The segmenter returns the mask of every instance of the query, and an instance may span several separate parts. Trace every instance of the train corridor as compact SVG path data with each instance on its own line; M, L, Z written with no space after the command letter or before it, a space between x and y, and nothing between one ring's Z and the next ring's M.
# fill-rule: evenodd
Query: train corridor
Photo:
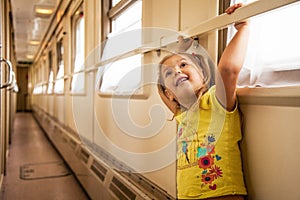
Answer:
M74 176L71 171L66 165L61 157L45 135L34 119L31 113L16 113L11 138L11 143L9 149L9 153L6 166L6 173L1 190L0 199L5 200L19 199L26 200L28 199L33 200L41 199L48 200L60 199L67 200L85 200L89 198L81 187L79 183Z

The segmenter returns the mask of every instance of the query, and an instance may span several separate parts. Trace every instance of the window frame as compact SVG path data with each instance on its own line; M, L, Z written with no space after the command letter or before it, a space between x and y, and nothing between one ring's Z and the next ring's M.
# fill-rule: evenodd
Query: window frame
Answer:
M103 0L102 3L102 17L103 21L102 26L102 42L104 42L107 38L108 40L108 36L111 32L112 27L111 24L112 20L116 18L120 15L122 14L122 12L134 4L138 0L120 0L116 5L112 7L112 0Z
M57 69L54 86L54 93L57 95L63 95L65 92L65 54L66 51L64 45L64 32L62 28L59 30L59 34L57 36L56 45L55 43L56 53L56 69ZM62 82L62 90L57 91L55 88L57 87L56 84L60 83L58 82ZM61 77L56 77L58 76L62 66L63 74ZM63 53L61 53L61 48L63 48ZM60 65L60 61L61 62L63 63L61 67Z
M76 55L76 27L77 23L81 16L84 17L84 1L78 1L74 7L74 8L71 13L70 23L71 27L71 59L70 78L69 93L72 95L77 95L79 96L86 95L86 73L84 70L84 68L79 70L75 72L74 70L76 69L75 63ZM78 91L73 88L72 87L75 76L83 75L83 87ZM85 41L85 34L86 30L85 21L84 22L84 26L83 30L84 34L84 38L83 41ZM85 45L84 43L83 53L84 58L85 60Z
M46 94L51 95L53 95L54 85L54 78L56 73L54 69L53 60L54 55L52 54L54 54L52 50L50 48L49 51L47 53L47 59L48 63L47 64L48 70L47 83L47 87Z
M43 93L42 86L42 73L41 75L42 67L42 61L43 63L42 59L39 59L39 60L35 66L34 65L33 73L34 75L33 80L32 80L34 84L34 88L33 89L32 94L36 96L38 95L42 95L43 94L42 91Z
M259 29L261 27L268 28L270 31L281 24L276 20L276 26L273 26L266 22L262 25L261 21L266 20L270 22L274 20L278 16L278 12L286 12L283 10L295 7L284 7L286 8L275 9L270 12L265 12L264 15L259 15L252 17L250 25L252 30L250 35L248 47L248 51L245 60L244 65L240 73L237 85L238 89L243 90L243 88L249 88L253 89L258 88L266 88L270 89L279 88L300 87L300 81L294 81L297 79L293 76L288 76L291 74L300 74L300 59L294 60L290 63L292 57L289 58L285 57L284 60L278 60L274 62L278 57L272 53L273 54L265 54L268 51L260 52L261 48L257 45L259 44L252 41L260 41L258 40L254 40L257 36L266 38L263 31ZM241 2L245 4L250 4L255 2L255 0L231 0L230 4ZM232 25L228 31L228 36L227 40L231 41L230 40L236 31ZM300 4L296 2L292 4L299 7ZM288 79L284 79L283 77L293 77ZM261 40L260 45L266 40ZM270 46L266 42L264 46ZM256 55L260 55L263 59L261 59ZM267 38L273 38L268 36L271 34L268 34ZM294 56L293 58L298 58L298 56ZM276 14L272 16L273 12ZM298 32L300 29L297 29ZM296 41L299 43L299 40ZM267 57L267 59L263 58ZM272 62L268 61L272 60ZM284 30L283 28L280 29Z
M119 17L125 11L137 2L137 0L120 0L116 5L112 7L112 0L103 0L102 3L102 17L103 21L101 30L102 30L101 34L102 38L101 39L103 43L110 37L108 36L114 33L111 33L112 29L112 24L113 20ZM147 98L148 94L147 90L141 83L140 88L139 88L135 91L126 92L122 93L123 92L117 92L101 91L101 89L103 78L107 64L104 64L106 65L100 67L97 76L98 81L97 82L97 91L99 96L106 97L128 98L129 97L135 99L143 99ZM145 78L144 75L144 71L142 66L141 68L141 77L140 82L143 83ZM133 55L126 56L119 59L121 60L132 57L137 55L139 54L135 54ZM144 55L140 53L141 65L143 65L143 59ZM141 29L143 26L142 17L141 19ZM102 55L100 55L99 58L99 62L101 62L101 59ZM121 32L117 32L116 34L123 33ZM143 10L140 11L143 12Z
M280 106L295 107L299 107L300 105L300 86L292 86L270 87L260 87L254 86L256 87L249 85L251 86L245 87L245 86L237 88L237 93L241 107L252 105L259 106ZM282 69L281 72L288 71L290 70ZM300 69L296 69L298 70L296 71L300 73Z

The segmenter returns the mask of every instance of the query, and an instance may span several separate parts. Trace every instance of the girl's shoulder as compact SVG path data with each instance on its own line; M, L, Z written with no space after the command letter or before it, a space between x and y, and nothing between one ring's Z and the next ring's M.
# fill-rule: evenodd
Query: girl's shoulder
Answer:
M205 109L210 109L212 105L212 100L215 96L215 94L216 88L214 84L213 86L208 89L205 93L203 93L200 99L200 103L199 104L200 108Z
M203 109L210 109L215 111L219 113L228 114L237 112L238 103L236 99L236 105L233 111L230 112L226 110L222 104L220 102L216 96L216 87L215 85L210 88L202 95L199 106Z

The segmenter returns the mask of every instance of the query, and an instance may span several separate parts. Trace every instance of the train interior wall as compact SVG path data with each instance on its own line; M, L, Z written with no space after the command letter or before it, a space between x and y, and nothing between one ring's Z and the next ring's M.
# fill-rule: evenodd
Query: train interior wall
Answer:
M157 92L156 84L152 84L143 88L145 92L143 98L131 99L129 105L128 117L139 126L151 125L156 118L151 112L152 106L157 104L164 108L164 117L159 118L165 124L158 133L147 139L143 139L145 133L141 132L141 138L137 137L135 138L123 132L122 128L126 129L130 127L119 127L115 120L116 116L123 114L122 109L116 110L112 110L112 104L116 101L121 105L127 105L128 99L123 98L115 100L101 95L95 90L97 74L96 70L85 74L86 78L84 95L73 95L68 92L61 95L32 95L32 102L33 107L52 117L71 129L79 133L80 138L87 149L94 145L108 150L108 152L125 164L129 166L133 163L139 168L143 168L146 163L157 163L154 170L147 169L141 174L156 187L162 188L169 195L175 197L176 191L175 182L175 159L174 155L170 155L167 159L160 156L158 150L164 149L175 151L174 135L176 128L175 121L167 122L173 116L163 104ZM161 2L153 1L143 1L143 23L145 27L156 27L173 30L184 29L216 15L217 13L217 1L187 1L181 2L181 21L178 21L180 1L174 1L169 0ZM204 38L202 42L203 46L208 47L208 51L215 55L216 50L214 40L216 36L215 32ZM145 69L145 74L151 74L151 80L157 80L157 67L153 66ZM145 56L145 62L154 63L161 59L154 54L149 54ZM87 29L93 30L98 26L91 23L87 23ZM89 56L93 55L93 46L91 47L86 47ZM70 86L70 79L65 79L65 85L66 91ZM195 16L187 15L188 11L193 10ZM172 16L167 14L166 10L173 10ZM153 157L145 158L142 156L148 153ZM88 39L91 41L96 36L92 36ZM192 18L196 20L191 25ZM69 34L64 37L69 40ZM156 153L158 157L152 160ZM164 159L164 164L158 164ZM212 41L207 39L212 37ZM162 13L159 15L154 13Z
M21 91L18 97L17 110L32 109L37 120L46 131L52 141L68 163L91 197L100 199L104 191L109 191L106 197L110 198L118 196L134 196L142 199L146 198L146 194L154 197L174 198L176 193L175 181L175 162L171 159L162 166L157 165L155 170L147 170L135 176L128 175L126 166L135 162L137 168L147 168L146 164L155 161L160 162L160 156L146 160L143 155L157 152L167 146L175 152L175 145L174 141L176 126L174 121L167 121L173 116L160 100L155 84L143 87L145 92L143 98L133 99L128 103L128 99L112 99L101 95L95 89L98 72L94 70L85 73L85 95L73 95L68 91L71 83L71 78L64 79L65 85L65 94L57 94L32 95L29 89L29 96ZM275 90L279 93L274 97L272 91L266 95L261 94L257 89L250 90L242 88L238 93L244 118L242 149L245 178L250 200L272 199L276 200L285 199L298 200L300 196L298 188L300 184L297 171L300 167L300 162L297 158L300 150L298 145L300 141L298 120L300 120L299 95L293 95L300 92L298 88L290 92L288 97L280 97L284 89ZM163 1L144 1L144 7L143 22L145 26L166 28L175 30L187 28L199 22L217 15L217 1L205 0L187 0L183 1L167 0ZM146 140L138 137L131 137L123 132L115 120L116 115L124 114L122 109L111 110L114 103L122 105L128 105L129 118L140 126L151 125L155 119L151 112L153 105L160 105L163 109L164 116L157 119L164 119L165 123L158 133ZM90 32L89 43L86 47L87 55L92 54L100 40L97 36L93 35L99 25L95 22L87 24L87 30L95 30ZM216 39L216 31L205 36L202 42L215 61L217 56ZM87 1L89 6L85 9L94 9L89 13L99 12L100 5L91 1ZM159 59L155 54L147 54L144 59L150 63L156 63ZM145 73L155 75L158 71L154 67L146 69ZM24 78L27 71L21 67L19 76ZM32 79L33 71L28 71L28 81ZM94 19L95 16L87 14L87 19ZM69 35L65 35L66 41L70 41ZM166 10L174 11L171 16ZM181 14L179 17L179 5L181 5ZM96 56L92 62L97 62L98 57ZM117 170L111 170L113 164ZM124 171L118 169L125 166Z
M274 91L269 95L273 97L266 97L260 93L268 94L268 91L261 92L257 89L247 95L242 90L240 97L242 102L241 109L244 115L244 119L243 140L241 145L242 149L244 168L249 199L284 199L286 198L295 200L300 198L300 194L298 190L299 183L299 175L295 174L300 166L299 159L295 159L300 150L298 144L300 140L299 132L300 128L297 123L300 118L299 96L294 94L299 93L299 88L292 88L288 98L274 96Z

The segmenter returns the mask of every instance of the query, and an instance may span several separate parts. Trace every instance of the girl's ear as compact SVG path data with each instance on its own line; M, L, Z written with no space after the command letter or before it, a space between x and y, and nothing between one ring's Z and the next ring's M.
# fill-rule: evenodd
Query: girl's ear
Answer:
M174 95L171 93L173 92L171 92L167 89L165 89L164 92L168 99L172 101L174 100Z

